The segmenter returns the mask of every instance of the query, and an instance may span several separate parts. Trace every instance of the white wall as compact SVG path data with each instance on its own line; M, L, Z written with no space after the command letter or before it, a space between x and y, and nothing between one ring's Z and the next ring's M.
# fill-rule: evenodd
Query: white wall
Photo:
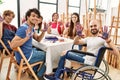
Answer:
M26 11L31 8L38 8L38 0L20 0L20 13L21 17L25 15Z
M17 28L18 26L18 21L17 8L17 0L2 0L3 4L0 4L0 10L1 16L5 10L11 10L15 13L15 17L12 21L11 24L16 26Z
M108 5L109 3L108 8L106 14L106 23L107 25L111 25L111 20L112 16L117 16L118 12L118 8L119 0L109 0L109 1Z
M66 0L58 0L58 4L59 2L58 7L58 12L59 14L64 13L66 13Z
M27 12L28 9L30 9L30 8L38 8L38 0L20 0L20 19L22 19L25 16L25 13ZM21 20L20 21L21 21Z

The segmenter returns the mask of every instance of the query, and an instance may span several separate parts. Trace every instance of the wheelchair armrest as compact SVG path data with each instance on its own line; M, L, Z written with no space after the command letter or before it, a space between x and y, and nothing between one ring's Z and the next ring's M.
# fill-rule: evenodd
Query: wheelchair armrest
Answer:
M81 45L76 45L80 48L77 49L81 50L83 46L86 47L87 45L88 44L83 44ZM73 50L75 45L75 44L73 44L72 47Z
M81 51L80 50L72 49L73 50L69 50L69 52L74 52L87 55L95 57L97 56L93 54L93 53Z

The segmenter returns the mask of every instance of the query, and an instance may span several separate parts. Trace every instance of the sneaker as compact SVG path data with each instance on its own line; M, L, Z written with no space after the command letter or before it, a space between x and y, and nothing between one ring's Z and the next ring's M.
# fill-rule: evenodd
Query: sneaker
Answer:
M46 74L44 75L46 79L53 80L62 80L58 78L56 78L54 74L47 74L49 75Z
M55 80L55 77L53 73L49 74L46 74L44 75L46 79L53 80Z

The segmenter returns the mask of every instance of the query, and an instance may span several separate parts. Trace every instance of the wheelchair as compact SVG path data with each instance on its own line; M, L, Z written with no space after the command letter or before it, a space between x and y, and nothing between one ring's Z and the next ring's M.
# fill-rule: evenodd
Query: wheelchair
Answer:
M67 74L67 76L71 77L71 80L111 80L111 79L108 74L109 72L109 67L107 63L103 58L104 55L106 50L108 49L109 50L113 50L111 48L105 47L104 46L100 48L97 55L95 55L91 53L80 51L82 50L73 49L74 47L74 46L73 44L72 50L67 51L67 53L72 52L78 53L91 56L96 57L95 64L94 65L90 65L82 63L81 63L83 66L77 69L67 68L65 67L63 71L63 73L64 73L66 72ZM101 63L102 61L104 64L104 69L99 68ZM78 47L80 49L82 48L80 44ZM84 46L86 46L85 44ZM63 76L65 75L63 74Z

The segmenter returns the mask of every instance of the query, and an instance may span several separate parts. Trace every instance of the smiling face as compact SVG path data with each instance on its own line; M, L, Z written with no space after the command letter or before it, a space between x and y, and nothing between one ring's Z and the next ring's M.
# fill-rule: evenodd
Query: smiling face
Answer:
M14 17L13 18L13 14L12 14L5 16L4 19L7 23L11 23L11 21L12 21Z
M38 9L34 8L33 9L29 9L26 13L25 17L27 21L27 24L32 27L34 27L37 22L39 17L40 17L40 13Z
M90 23L90 30L93 35L94 35L98 34L99 30L99 28L98 21L96 20L92 20Z
M32 25L34 26L37 22L39 18L39 16L33 12L32 12L30 16L26 17L28 18L28 22Z
M57 21L59 18L59 17L58 13L53 13L52 17L52 21L57 22Z
M72 21L74 24L78 21L78 17L76 15L72 15Z
M11 23L11 22L15 16L13 11L7 10L6 11L5 10L3 14L4 22L6 22L7 24Z

